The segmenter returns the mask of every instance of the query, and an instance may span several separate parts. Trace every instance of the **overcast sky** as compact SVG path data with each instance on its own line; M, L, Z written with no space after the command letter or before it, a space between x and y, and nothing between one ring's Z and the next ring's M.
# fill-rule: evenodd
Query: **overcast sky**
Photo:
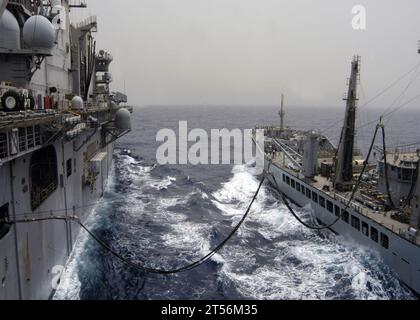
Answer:
M125 80L127 93L131 104L140 106L163 105L278 105L282 91L286 95L287 103L294 106L333 106L342 105L342 96L346 88L346 80L349 75L351 58L355 54L362 55L362 100L373 96L414 66L420 61L417 48L420 37L420 0L370 0L360 1L338 0L99 0L88 0L88 9L73 11L72 15L77 19L90 14L98 16L99 28L97 35L98 47L108 49L115 56L112 68L115 89L123 90ZM365 5L367 12L367 30L355 31L352 27L352 7L358 4ZM408 83L403 81L390 96L374 101L378 105L385 105L396 96ZM418 92L420 82L416 82L407 93L407 100Z

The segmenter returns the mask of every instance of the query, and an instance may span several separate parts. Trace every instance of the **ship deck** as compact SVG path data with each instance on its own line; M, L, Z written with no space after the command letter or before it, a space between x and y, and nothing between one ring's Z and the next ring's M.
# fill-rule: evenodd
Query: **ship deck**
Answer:
M390 216L398 211L393 211L375 210L364 204L358 201L353 200L350 205L355 211L383 226L392 232L407 240L420 246L420 236L418 233L416 237L410 236L407 233L411 225L395 220ZM333 189L332 180L318 174L310 183L306 182L315 188L345 205L347 205L352 192L339 192ZM283 170L287 171L290 174L303 181L304 178L300 171L295 169L290 168L285 165L288 161L284 159L282 152L278 152L272 161L272 163ZM360 197L360 192L356 192L355 198Z
M41 124L41 123L50 122L54 121L60 118L60 113L55 111L44 111L40 112L34 111L24 112L2 113L4 114L0 116L0 129L5 131L9 129L18 127L23 126Z
M98 107L93 106L89 106L85 109L72 111L67 109L63 110L50 109L46 110L25 111L5 113L6 112L0 112L0 131L7 131L14 128L24 127L31 125L46 124L54 122L57 123L61 123L62 116L67 115L67 116L74 115L80 115L86 119L89 115L97 116L103 113L106 117L110 112L115 112L117 109ZM127 109L132 113L134 108L130 106L121 106ZM102 121L109 120L107 116L106 119L101 119Z

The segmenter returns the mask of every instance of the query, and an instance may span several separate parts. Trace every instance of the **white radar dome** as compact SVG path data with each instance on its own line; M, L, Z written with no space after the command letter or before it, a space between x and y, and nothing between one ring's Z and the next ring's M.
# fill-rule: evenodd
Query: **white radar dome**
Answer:
M83 100L80 96L76 96L72 98L71 105L72 109L77 110L82 110L84 106L84 104Z
M115 124L117 129L122 130L131 130L131 115L129 111L125 108L121 108L116 112L115 119Z
M0 48L9 49L20 49L20 29L18 23L16 19L12 13L6 9L3 14L0 18Z
M54 26L52 24L48 19L41 15L34 15L27 20L24 25L23 30L23 37L24 41L29 47L50 49L54 47L56 38Z

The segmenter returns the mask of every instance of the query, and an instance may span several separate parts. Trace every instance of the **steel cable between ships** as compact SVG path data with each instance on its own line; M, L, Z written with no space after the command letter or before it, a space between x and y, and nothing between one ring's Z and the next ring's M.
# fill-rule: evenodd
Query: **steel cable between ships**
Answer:
M53 216L42 218L25 219L8 222L6 223L10 225L24 223L31 223L50 220L72 221L76 223L84 230L88 233L90 237L94 240L102 247L114 256L124 263L138 270L152 274L175 274L191 270L203 264L224 247L227 243L236 233L248 216L266 178L267 172L264 172L258 187L246 211L241 219L228 236L217 246L206 255L200 259L183 267L178 268L171 270L158 269L147 267L141 264L132 261L126 258L114 250L96 235L86 226L82 223L78 217L67 217ZM270 169L270 165L268 169Z
M281 196L284 203L290 212L295 218L296 220L304 226L309 229L316 230L323 230L328 229L334 226L341 218L341 212L338 216L331 224L324 226L320 226L310 225L302 220L295 212L287 199L286 195L281 191L276 180L274 175L272 173L271 176L275 184L275 190L279 192ZM383 140L385 141L385 130L381 120L377 125L371 142L368 154L361 172L358 178L355 186L353 189L351 196L348 201L343 211L347 211L350 206L358 189L359 189L362 179L368 164L369 159L373 149L377 134L379 129L382 128L383 136ZM386 175L386 179L388 182L387 170L385 174ZM390 196L389 188L387 188L389 196ZM387 166L386 159L385 161L385 167ZM270 175L270 171L268 168L268 172ZM385 143L383 141L384 147Z
M22 223L30 223L51 220L73 221L89 234L89 236L101 246L115 257L124 263L134 268L150 274L174 274L188 271L198 267L207 261L225 246L229 240L233 237L242 225L248 216L253 205L268 175L272 176L276 189L280 194L284 203L290 212L299 223L308 228L314 230L323 230L328 229L335 225L341 218L341 214L330 224L326 226L316 226L310 225L299 218L288 201L286 196L279 188L275 177L270 171L272 163L272 158L269 163L267 171L264 171L258 187L246 211L241 219L228 236L217 246L206 255L200 259L183 267L170 270L159 269L147 267L141 264L132 261L114 250L102 240L76 217L68 217L53 216L42 218L25 219L5 222L10 225ZM356 193L359 188L370 158L379 129L382 129L383 144L385 149L385 130L381 120L377 125L371 142L368 154L361 172L358 177L356 184L348 201L343 211L347 210L353 200ZM387 170L385 170L386 181L388 179ZM390 198L390 191L388 187L388 195ZM386 158L384 164L387 168ZM386 153L386 148L383 152Z

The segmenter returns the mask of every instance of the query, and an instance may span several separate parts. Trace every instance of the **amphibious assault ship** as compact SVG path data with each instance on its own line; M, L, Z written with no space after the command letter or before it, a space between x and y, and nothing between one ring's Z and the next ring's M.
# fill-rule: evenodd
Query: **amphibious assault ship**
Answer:
M52 297L61 270L70 255L80 228L72 219L76 217L84 222L104 191L111 163L115 141L130 131L130 107L123 107L127 101L125 94L110 91L111 75L109 68L113 59L111 55L103 50L97 51L93 35L97 30L97 19L92 17L76 24L70 22L70 10L83 9L87 4L83 1L59 0L0 0L0 269L0 299L46 299Z
M365 160L355 146L356 129L355 124L357 105L357 92L360 70L360 57L355 57L352 62L347 95L345 96L346 108L339 145L335 146L324 134L315 131L297 130L284 127L284 111L283 102L279 113L281 120L279 125L256 127L264 131L265 139L264 146L256 142L257 152L264 156L265 168L269 172L268 179L275 189L281 194L289 209L293 210L290 201L301 207L309 206L315 219L313 225L327 228L349 240L370 248L380 254L382 260L398 275L399 279L418 295L420 294L420 184L418 171L420 155L420 150L392 150L386 148L384 128L381 122L377 125L376 136L381 143L380 147L372 145L370 152L374 156Z

